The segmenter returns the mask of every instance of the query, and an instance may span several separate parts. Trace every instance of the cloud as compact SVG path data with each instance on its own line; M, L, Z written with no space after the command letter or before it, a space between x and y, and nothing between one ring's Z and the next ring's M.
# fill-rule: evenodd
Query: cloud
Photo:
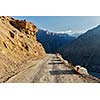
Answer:
M83 32L77 31L68 30L64 31L60 31L55 33L62 34L67 34L71 36L77 37L81 35Z
M58 34L67 34L72 36L77 37L83 33L85 32L81 31L77 31L79 30L74 31L72 30L60 31L54 31L48 30L44 28L40 28L45 31L46 31L47 35L50 31L51 32Z
M73 30L68 30L66 31L60 31L56 33L71 33L72 31Z
M73 34L73 31L71 30L68 30L64 31L60 31L55 33L60 33L65 34L63 33L69 34Z

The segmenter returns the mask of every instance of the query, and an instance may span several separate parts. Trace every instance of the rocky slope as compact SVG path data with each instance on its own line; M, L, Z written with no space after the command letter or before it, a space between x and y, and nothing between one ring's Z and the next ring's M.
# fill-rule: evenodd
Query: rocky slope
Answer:
M48 31L39 29L39 30L36 35L37 35L37 39L40 43L41 42L47 53L54 53L58 52L59 48L63 47L63 46L67 45L76 38L74 37L73 37L65 33L66 34L58 33L50 32Z
M99 72L100 74L100 67L98 67L100 64L100 60L99 62L100 56L100 25L88 31L82 35L80 36L75 40L68 46L65 46L65 47L60 50L62 51L60 51L64 58L68 59L68 60L73 62L71 63L83 65L87 67L89 71L95 72Z
M7 16L1 16L0 19L0 82L3 82L21 70L24 69L30 61L30 59L32 60L40 58L45 55L45 51L41 44L37 41L36 37L36 33L38 30L35 25L30 22L26 22L25 20L17 20Z

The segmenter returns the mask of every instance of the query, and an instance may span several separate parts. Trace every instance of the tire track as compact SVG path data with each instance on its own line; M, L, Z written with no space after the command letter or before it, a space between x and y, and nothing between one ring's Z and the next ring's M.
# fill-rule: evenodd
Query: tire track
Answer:
M100 80L90 75L84 75L77 72L76 72L71 64L66 65L62 60L57 57L56 56L56 55L51 54L47 56L38 62L39 63L35 65L37 66L29 66L28 69L24 70L24 71L19 73L13 77L12 77L7 81L10 82L14 82L14 81L16 82L21 81L19 82L24 82L39 83L52 83L50 82L55 83L99 83L100 81Z
M8 78L10 79L5 82L10 83L14 82L13 83L19 82L17 83L22 82L31 82L32 83L34 81L35 77L36 77L40 74L41 71L42 73L41 69L42 71L42 67L41 66L45 65L46 61L49 60L50 56L47 56L41 60L37 62L39 64L34 65L36 66L32 65L30 66L26 69L18 73L14 76L10 78ZM37 79L38 79L39 78L37 78Z
M34 76L32 84L33 83L35 83L40 82L40 78L44 75L44 69L46 68L47 62L48 62L50 58L47 59L43 61L45 62L38 66L39 70L38 71Z

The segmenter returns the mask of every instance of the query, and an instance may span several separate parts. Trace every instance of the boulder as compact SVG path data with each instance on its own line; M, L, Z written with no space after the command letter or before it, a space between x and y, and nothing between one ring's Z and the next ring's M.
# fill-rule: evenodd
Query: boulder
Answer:
M76 69L74 70L81 74L89 75L89 74L86 68L83 67L79 65L76 65L74 69Z

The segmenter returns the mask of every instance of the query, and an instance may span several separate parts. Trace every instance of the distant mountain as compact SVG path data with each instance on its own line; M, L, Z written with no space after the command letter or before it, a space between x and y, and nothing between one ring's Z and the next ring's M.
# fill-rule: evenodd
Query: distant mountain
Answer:
M57 52L59 48L63 47L64 45L68 45L69 43L75 39L75 37L73 37L65 33L66 34L62 33L64 34L60 33L57 33L51 32L44 30L39 29L36 35L37 35L37 39L41 44L42 42L43 47L44 47L46 52L49 53L56 53Z
M100 65L100 25L88 31L80 36L76 39L69 45L63 47L60 51L60 52L63 56L64 58L69 60L70 61L75 64L80 64L85 66L98 66ZM93 69L89 67L88 69L92 71L96 70L96 72L99 68L100 71L100 68L99 67L97 67L96 68L94 67Z

